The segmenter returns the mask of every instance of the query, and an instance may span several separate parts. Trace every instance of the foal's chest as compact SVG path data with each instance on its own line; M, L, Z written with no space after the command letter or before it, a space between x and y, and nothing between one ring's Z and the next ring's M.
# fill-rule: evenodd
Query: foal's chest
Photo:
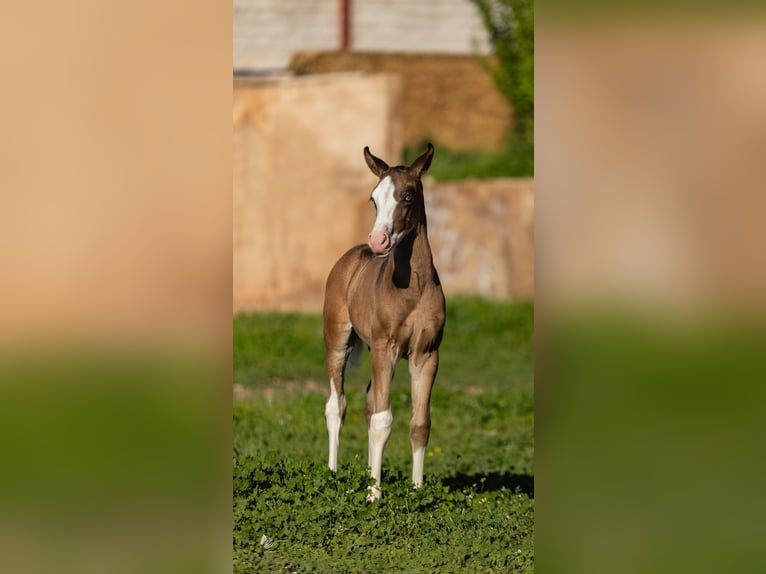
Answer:
M351 323L358 336L369 346L372 340L386 340L388 344L397 349L399 358L405 358L413 344L423 339L433 339L443 326L443 319L437 314L428 311L429 306L422 306L419 301L414 304L405 305L400 302L389 304L385 301L381 301L377 306L368 306L365 313L358 308L350 313Z

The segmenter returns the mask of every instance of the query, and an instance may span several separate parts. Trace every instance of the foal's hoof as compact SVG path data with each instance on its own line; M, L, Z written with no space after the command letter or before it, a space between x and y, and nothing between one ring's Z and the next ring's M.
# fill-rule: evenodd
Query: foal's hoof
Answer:
M378 486L375 485L368 487L369 493L366 498L366 502L374 502L378 500L382 497L382 492Z

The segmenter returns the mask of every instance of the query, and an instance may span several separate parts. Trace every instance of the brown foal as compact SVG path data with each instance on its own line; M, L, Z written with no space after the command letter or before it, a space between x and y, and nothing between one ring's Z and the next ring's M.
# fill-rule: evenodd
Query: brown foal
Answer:
M422 485L425 452L430 432L430 397L439 362L439 349L445 322L445 301L428 240L425 208L421 178L430 166L435 148L429 142L428 149L409 166L390 166L364 148L364 157L371 171L380 179L370 195L378 213L366 245L355 246L343 255L330 272L326 286L324 308L324 335L327 373L330 383L330 396L326 404L325 413L329 437L329 468L336 471L340 430L345 417L347 403L344 394L344 373L347 360L355 346L366 344L370 351L371 380L367 390L368 464L376 484L371 490L367 500L375 500L381 497L380 486L383 451L391 432L393 420L390 405L390 385L398 359L408 359L411 379L412 411L410 434L413 457L412 482L416 488Z

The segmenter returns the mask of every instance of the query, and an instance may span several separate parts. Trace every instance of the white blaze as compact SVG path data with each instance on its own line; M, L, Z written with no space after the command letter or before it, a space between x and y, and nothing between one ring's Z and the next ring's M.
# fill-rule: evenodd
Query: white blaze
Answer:
M375 203L377 211L375 222L373 226L372 233L383 231L390 235L392 234L393 220L394 212L397 202L394 196L395 187L391 176L387 176L378 183L372 193L372 197ZM391 237L393 243L394 238Z

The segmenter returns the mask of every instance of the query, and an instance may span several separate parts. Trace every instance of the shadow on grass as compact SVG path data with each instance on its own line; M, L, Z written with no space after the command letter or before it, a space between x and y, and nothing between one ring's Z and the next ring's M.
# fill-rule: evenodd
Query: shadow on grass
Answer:
M529 475L523 475L506 472L491 472L489 473L477 473L473 474L459 473L449 477L445 478L441 481L444 485L456 490L462 490L465 488L475 488L477 492L491 492L498 491L504 487L508 488L512 492L520 492L534 499L534 477Z

